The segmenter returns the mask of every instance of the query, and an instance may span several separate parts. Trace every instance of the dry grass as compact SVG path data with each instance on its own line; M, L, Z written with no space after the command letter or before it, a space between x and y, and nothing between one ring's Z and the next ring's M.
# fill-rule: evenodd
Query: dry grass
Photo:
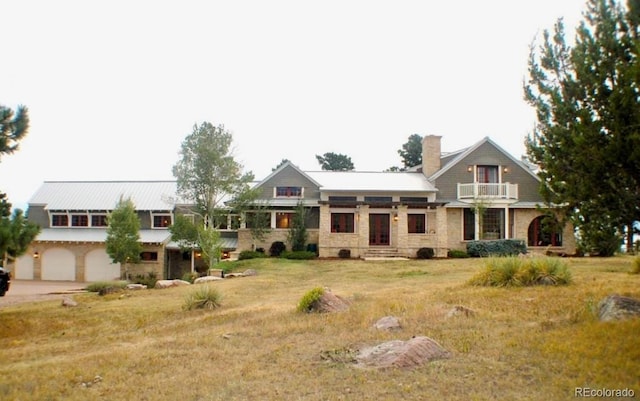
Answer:
M58 300L8 307L0 310L0 336L3 340L0 362L0 399L5 400L265 400L556 400L573 399L575 387L608 388L631 388L640 396L640 320L600 324L593 314L598 301L611 293L640 297L640 276L629 274L632 257L567 259L573 275L573 284L561 287L511 288L473 287L465 283L483 267L479 259L400 261L396 262L251 260L238 262L235 270L256 269L259 275L214 283L224 297L220 309L185 311L181 307L191 287L133 292L128 296L87 294L74 296L80 305L75 308L62 308ZM408 339L415 334L432 337L453 354L451 359L434 362L413 371L392 370L382 371L357 369L346 363L355 348L394 339ZM302 296L312 288L325 286L353 302L349 311L332 314L308 314L295 311ZM404 330L394 333L380 332L370 328L378 318L391 314L399 317ZM477 312L474 317L446 318L447 311L456 305L463 305ZM88 385L97 375L102 379Z

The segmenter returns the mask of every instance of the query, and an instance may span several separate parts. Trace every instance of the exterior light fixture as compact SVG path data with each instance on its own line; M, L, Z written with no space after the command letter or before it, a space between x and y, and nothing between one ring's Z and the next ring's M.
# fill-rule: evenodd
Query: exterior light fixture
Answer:
M396 213L394 213L393 220L397 222L398 220L398 214Z
M34 259L38 259L40 256L38 252L36 252L38 251L34 252L33 257Z
M504 168L503 166L503 173L509 173L509 167L505 166Z
M473 172L473 167L472 165L468 165L467 170L467 172Z

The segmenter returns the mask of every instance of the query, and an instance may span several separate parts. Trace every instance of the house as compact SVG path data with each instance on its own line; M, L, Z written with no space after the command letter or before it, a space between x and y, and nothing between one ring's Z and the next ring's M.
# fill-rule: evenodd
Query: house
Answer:
M309 249L317 251L320 257L337 257L341 250L349 250L351 257L390 256L415 257L417 250L424 247L433 248L437 257L446 257L449 250L466 248L467 241L512 238L525 240L531 252L555 251L573 254L576 246L572 226L566 226L559 231L550 229L542 211L544 204L538 192L540 181L528 165L508 154L488 137L467 148L452 153L441 153L441 137L430 135L423 139L423 164L405 172L303 171L288 161L255 185L260 192L259 202L264 206L258 210L248 211L246 217L229 215L226 224L221 225L223 246L228 255L259 248L268 249L274 241L286 241L296 207L301 203L305 207ZM204 265L197 252L184 252L172 241L168 229L177 213L182 213L188 205L176 197L176 181L115 181L111 182L45 182L29 202L28 219L42 226L42 231L33 243L28 253L17 260L14 267L14 276L19 279L94 281L114 279L126 273L133 276L152 272L160 278L174 278ZM141 221L142 263L124 268L111 262L105 250L106 218L121 196L132 198ZM254 238L249 213L263 213L269 222L270 229L264 238Z

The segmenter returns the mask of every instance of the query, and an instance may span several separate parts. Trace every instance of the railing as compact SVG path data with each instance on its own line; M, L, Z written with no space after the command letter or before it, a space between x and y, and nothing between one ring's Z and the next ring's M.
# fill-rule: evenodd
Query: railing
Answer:
M518 184L504 183L474 183L464 184L458 183L457 185L458 199L471 199L480 198L503 199L518 199Z

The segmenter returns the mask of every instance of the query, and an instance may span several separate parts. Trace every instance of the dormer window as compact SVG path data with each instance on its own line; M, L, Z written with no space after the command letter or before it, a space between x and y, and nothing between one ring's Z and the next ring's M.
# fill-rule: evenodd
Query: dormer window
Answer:
M51 226L54 227L68 227L68 215L66 214L52 214L51 217Z
M276 187L276 194L275 192L276 197L295 197L299 198L302 197L303 192L303 188L302 187L294 186L283 186L279 187Z
M88 215L84 214L72 214L71 217L71 225L74 227L88 227L89 223L89 219Z
M476 182L481 183L499 183L499 166L483 165L477 165L477 173Z
M153 228L168 228L172 223L172 218L171 214L154 214L153 217Z

